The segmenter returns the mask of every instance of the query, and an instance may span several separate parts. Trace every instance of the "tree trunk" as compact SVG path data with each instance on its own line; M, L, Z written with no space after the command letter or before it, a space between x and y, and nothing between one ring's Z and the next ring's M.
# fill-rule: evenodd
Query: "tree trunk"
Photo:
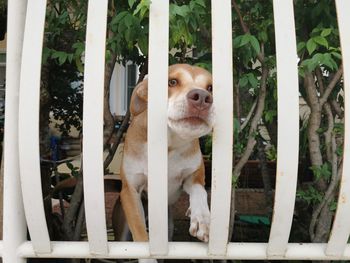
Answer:
M322 166L324 162L322 157L319 130L321 126L322 114L322 107L320 103L317 89L315 83L315 76L311 73L305 73L304 86L306 90L307 97L307 101L311 109L311 112L309 118L308 132L309 150L310 157L312 166L316 168ZM312 242L327 242L329 236L333 214L330 210L329 205L333 198L330 198L320 210L318 206L314 206L312 218L309 229L310 237ZM314 184L319 192L325 193L328 188L328 184L325 178L316 179L315 177Z

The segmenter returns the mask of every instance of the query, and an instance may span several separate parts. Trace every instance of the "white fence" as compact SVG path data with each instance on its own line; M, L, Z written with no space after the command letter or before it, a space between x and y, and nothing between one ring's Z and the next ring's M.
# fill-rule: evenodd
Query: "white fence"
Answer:
M21 263L30 257L53 258L142 258L275 259L339 259L350 260L350 247L347 243L350 231L350 127L350 107L346 107L344 163L340 195L343 201L339 202L330 240L324 244L299 244L288 243L294 207L296 187L298 158L299 118L297 59L293 7L293 0L274 0L274 11L278 76L278 154L276 189L273 220L268 243L227 243L228 233L232 164L232 95L227 87L232 86L231 0L212 1L212 9L214 101L216 109L220 112L214 129L210 235L209 244L194 242L168 242L167 232L167 181L163 174L167 174L167 139L166 114L167 96L166 89L155 91L153 83L167 85L169 1L152 0L150 12L149 91L149 187L150 241L145 243L121 242L107 242L104 203L103 174L103 85L105 42L105 32L108 0L89 0L85 63L84 116L84 190L95 195L85 194L86 219L89 242L51 242L46 225L41 190L39 152L39 97L41 58L46 5L46 0L10 0L8 6L7 77L4 162L4 238L0 245L0 251L5 263ZM336 0L343 59L345 87L345 100L349 106L350 96L350 29L349 24L350 0ZM31 241L26 240L27 225L31 236Z

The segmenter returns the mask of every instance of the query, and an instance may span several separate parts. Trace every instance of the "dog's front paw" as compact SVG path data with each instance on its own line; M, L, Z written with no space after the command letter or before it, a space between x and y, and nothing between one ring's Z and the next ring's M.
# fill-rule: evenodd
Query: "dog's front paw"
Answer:
M186 214L186 215L190 217L190 224L189 233L193 236L204 242L208 242L209 240L209 232L210 214L209 209L201 208L203 209L193 209L189 208Z

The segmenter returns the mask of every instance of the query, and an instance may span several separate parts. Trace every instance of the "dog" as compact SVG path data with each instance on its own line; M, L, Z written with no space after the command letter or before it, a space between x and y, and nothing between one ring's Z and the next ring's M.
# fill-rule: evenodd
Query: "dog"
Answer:
M189 196L190 205L186 213L190 218L189 233L201 241L208 242L209 234L210 213L207 200L207 194L204 187L205 181L204 165L198 138L211 132L214 120L214 112L212 90L212 75L206 70L198 67L185 64L177 64L169 67L168 90L168 199L169 206L175 202L183 189ZM121 170L122 188L120 196L123 210L134 241L149 241L141 198L141 192L147 192L147 108L148 80L145 79L135 87L130 102L131 122L125 137L124 152Z

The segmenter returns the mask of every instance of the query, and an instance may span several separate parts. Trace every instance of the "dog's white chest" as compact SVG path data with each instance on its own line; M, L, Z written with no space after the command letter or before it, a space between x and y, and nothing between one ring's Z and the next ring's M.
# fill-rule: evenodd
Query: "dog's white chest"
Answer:
M178 197L180 188L181 188L184 181L192 174L197 170L200 165L201 161L201 155L199 152L191 156L183 156L179 151L174 151L169 153L168 158L168 189L169 203L175 202Z
M184 181L185 180L198 169L201 163L202 159L201 153L197 152L189 156L184 153L188 150L184 147L183 149L178 149L168 152L168 190L169 204L174 203L177 199L180 193L181 188ZM130 156L124 156L123 167L127 181L132 184L135 189L138 189L138 191L147 190L147 184L148 170L146 144L143 153L141 159L135 159Z

